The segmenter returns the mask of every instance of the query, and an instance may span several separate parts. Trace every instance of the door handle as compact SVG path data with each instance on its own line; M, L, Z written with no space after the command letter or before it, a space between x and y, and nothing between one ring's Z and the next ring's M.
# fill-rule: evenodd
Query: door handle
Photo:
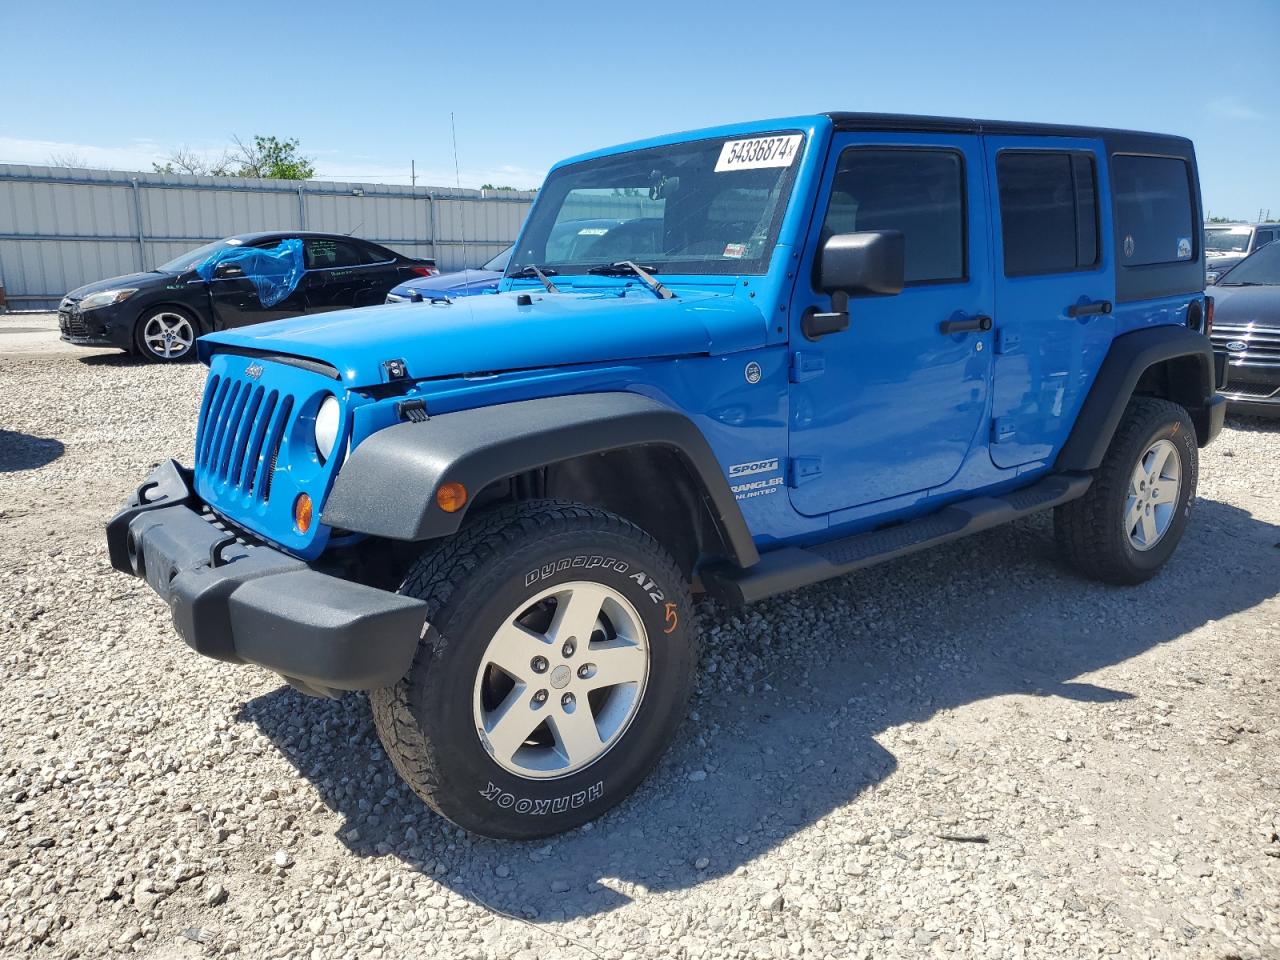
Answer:
M1068 317L1074 318L1097 315L1106 315L1112 312L1113 306L1111 302L1104 300L1081 304L1075 304L1068 307L1066 312Z
M992 328L993 322L991 317L983 315L977 315L969 318L943 321L939 328L942 334L947 335L969 332L988 331Z

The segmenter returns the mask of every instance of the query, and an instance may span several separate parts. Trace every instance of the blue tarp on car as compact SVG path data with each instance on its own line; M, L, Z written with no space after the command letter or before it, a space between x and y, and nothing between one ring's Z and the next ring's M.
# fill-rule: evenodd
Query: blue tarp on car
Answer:
M194 269L205 282L211 280L217 267L223 264L236 264L244 271L244 278L253 281L263 307L272 307L287 298L296 288L304 272L302 239L285 239L273 248L229 247L218 251Z

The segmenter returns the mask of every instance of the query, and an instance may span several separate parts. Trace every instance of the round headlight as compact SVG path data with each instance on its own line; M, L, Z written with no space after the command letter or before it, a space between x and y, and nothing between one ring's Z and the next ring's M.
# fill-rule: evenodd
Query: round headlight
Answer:
M341 408L340 404L336 397L328 395L321 404L315 418L315 440L317 452L322 463L330 457L337 442Z

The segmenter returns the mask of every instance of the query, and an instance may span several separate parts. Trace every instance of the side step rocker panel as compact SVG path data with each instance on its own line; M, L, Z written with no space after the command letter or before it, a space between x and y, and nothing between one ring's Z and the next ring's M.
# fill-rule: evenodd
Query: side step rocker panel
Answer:
M733 605L751 604L763 599L970 535L1082 497L1093 481L1090 473L1061 473L1001 496L984 496L953 503L935 513L894 526L806 547L785 547L762 554L760 561L747 569L720 563L703 569L700 576L708 592L722 602Z

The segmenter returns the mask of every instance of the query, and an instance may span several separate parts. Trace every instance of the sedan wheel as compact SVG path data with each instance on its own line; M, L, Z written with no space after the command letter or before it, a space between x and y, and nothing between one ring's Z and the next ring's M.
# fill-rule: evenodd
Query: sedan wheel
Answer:
M139 344L145 355L152 359L171 362L185 358L190 352L196 336L192 322L187 316L172 310L159 310L145 316L140 322Z

